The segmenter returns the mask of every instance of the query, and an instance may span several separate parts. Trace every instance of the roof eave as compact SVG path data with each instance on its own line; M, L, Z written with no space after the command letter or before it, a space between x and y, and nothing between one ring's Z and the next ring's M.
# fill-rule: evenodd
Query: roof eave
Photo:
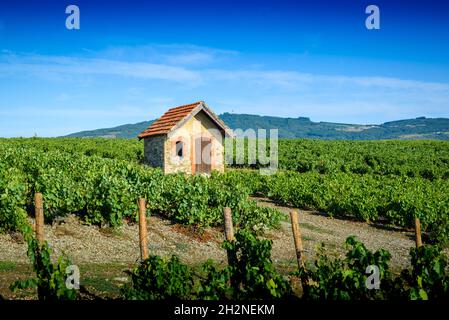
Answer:
M232 137L234 136L230 128L226 126L224 122L210 109L204 101L201 101L191 112L182 119L174 126L173 126L167 134L169 134L168 135L182 127L187 121L196 115L201 111L204 111L209 118L222 130L224 131L225 135L229 135L227 136Z
M143 135L138 135L138 137L139 141L146 138L155 136L166 135L166 133L159 133L155 134L151 134Z
M226 126L226 125L207 105L204 101L199 101L196 107L194 108L167 131L167 132L155 134L144 134L145 131L138 135L139 141L150 136L159 135L170 135L177 130L183 126L188 121L193 117L197 115L200 111L204 111L206 114L220 130L222 130L225 136L231 137L235 136L230 128Z

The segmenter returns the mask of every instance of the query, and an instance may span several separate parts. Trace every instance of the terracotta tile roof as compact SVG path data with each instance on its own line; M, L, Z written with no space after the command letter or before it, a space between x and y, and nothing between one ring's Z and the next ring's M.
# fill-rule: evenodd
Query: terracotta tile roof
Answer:
M199 104L203 103L202 100L194 103L180 106L170 109L154 122L148 128L138 135L139 139L153 135L166 134L177 124L183 119L191 113Z

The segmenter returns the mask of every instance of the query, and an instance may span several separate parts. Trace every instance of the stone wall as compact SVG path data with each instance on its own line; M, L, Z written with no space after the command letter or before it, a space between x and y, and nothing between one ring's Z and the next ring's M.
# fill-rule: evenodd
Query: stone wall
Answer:
M164 173L170 173L183 172L188 174L192 174L192 158L191 154L192 146L191 139L193 132L193 125L196 120L192 118L184 124L184 125L175 131L169 134L165 143L165 166ZM183 157L178 157L176 154L176 141L183 141Z
M150 136L144 139L144 163L153 167L158 167L164 170L164 155L165 147L166 135L158 135L154 136Z
M195 120L194 131L196 137L200 136L208 138L211 140L211 170L215 170L220 172L224 172L224 139L221 133L216 125L205 113L201 111L195 116L196 122Z
M215 170L220 172L224 172L224 143L222 135L213 121L201 110L199 113L190 119L181 127L167 135L163 135L151 136L144 139L144 163L154 167L160 167L166 173L170 173L183 172L191 175L195 169L195 139L202 137L211 139L211 170ZM176 141L183 141L183 156L179 157L176 153Z
M208 116L201 110L198 114L193 117L181 127L175 131L169 134L165 143L165 173L182 172L192 174L195 169L195 139L202 137L209 138L211 141L211 170L215 170L220 172L224 172L224 143L221 132L218 129L214 122L210 120ZM184 142L185 153L182 159L174 156L174 145L181 140Z

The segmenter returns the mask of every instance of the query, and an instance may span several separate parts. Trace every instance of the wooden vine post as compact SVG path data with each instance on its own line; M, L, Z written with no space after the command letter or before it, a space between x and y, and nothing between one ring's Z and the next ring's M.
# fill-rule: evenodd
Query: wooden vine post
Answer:
M224 218L225 232L225 236L227 241L233 241L234 239L234 234L232 218L231 210L229 207L225 207L223 210Z
M224 207L223 209L224 223L224 227L225 237L227 241L231 242L235 241L233 225L232 218L231 209L228 207ZM227 255L228 265L230 266L234 265L237 261L237 257L235 252L231 252L230 250L227 250ZM235 287L238 285L236 280L232 275L230 280L231 286Z
M43 246L44 240L44 219L43 202L43 198L42 193L35 193L34 201L35 205L35 232L36 238L39 244Z
M139 237L140 249L141 259L144 260L148 258L147 232L146 217L146 202L144 198L139 198L138 202L139 212Z
M301 235L299 227L298 212L297 210L291 210L290 213L291 222L294 241L297 260L298 266L299 269L304 268L304 259L302 242Z
M420 219L416 217L415 220L415 240L416 246L417 248L422 246L421 230Z

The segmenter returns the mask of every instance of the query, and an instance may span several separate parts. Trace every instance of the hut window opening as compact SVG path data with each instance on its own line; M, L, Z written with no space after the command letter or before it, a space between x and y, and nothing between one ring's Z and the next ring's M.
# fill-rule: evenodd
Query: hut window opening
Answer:
M176 155L181 158L183 157L183 142L181 141L177 141L176 144Z

